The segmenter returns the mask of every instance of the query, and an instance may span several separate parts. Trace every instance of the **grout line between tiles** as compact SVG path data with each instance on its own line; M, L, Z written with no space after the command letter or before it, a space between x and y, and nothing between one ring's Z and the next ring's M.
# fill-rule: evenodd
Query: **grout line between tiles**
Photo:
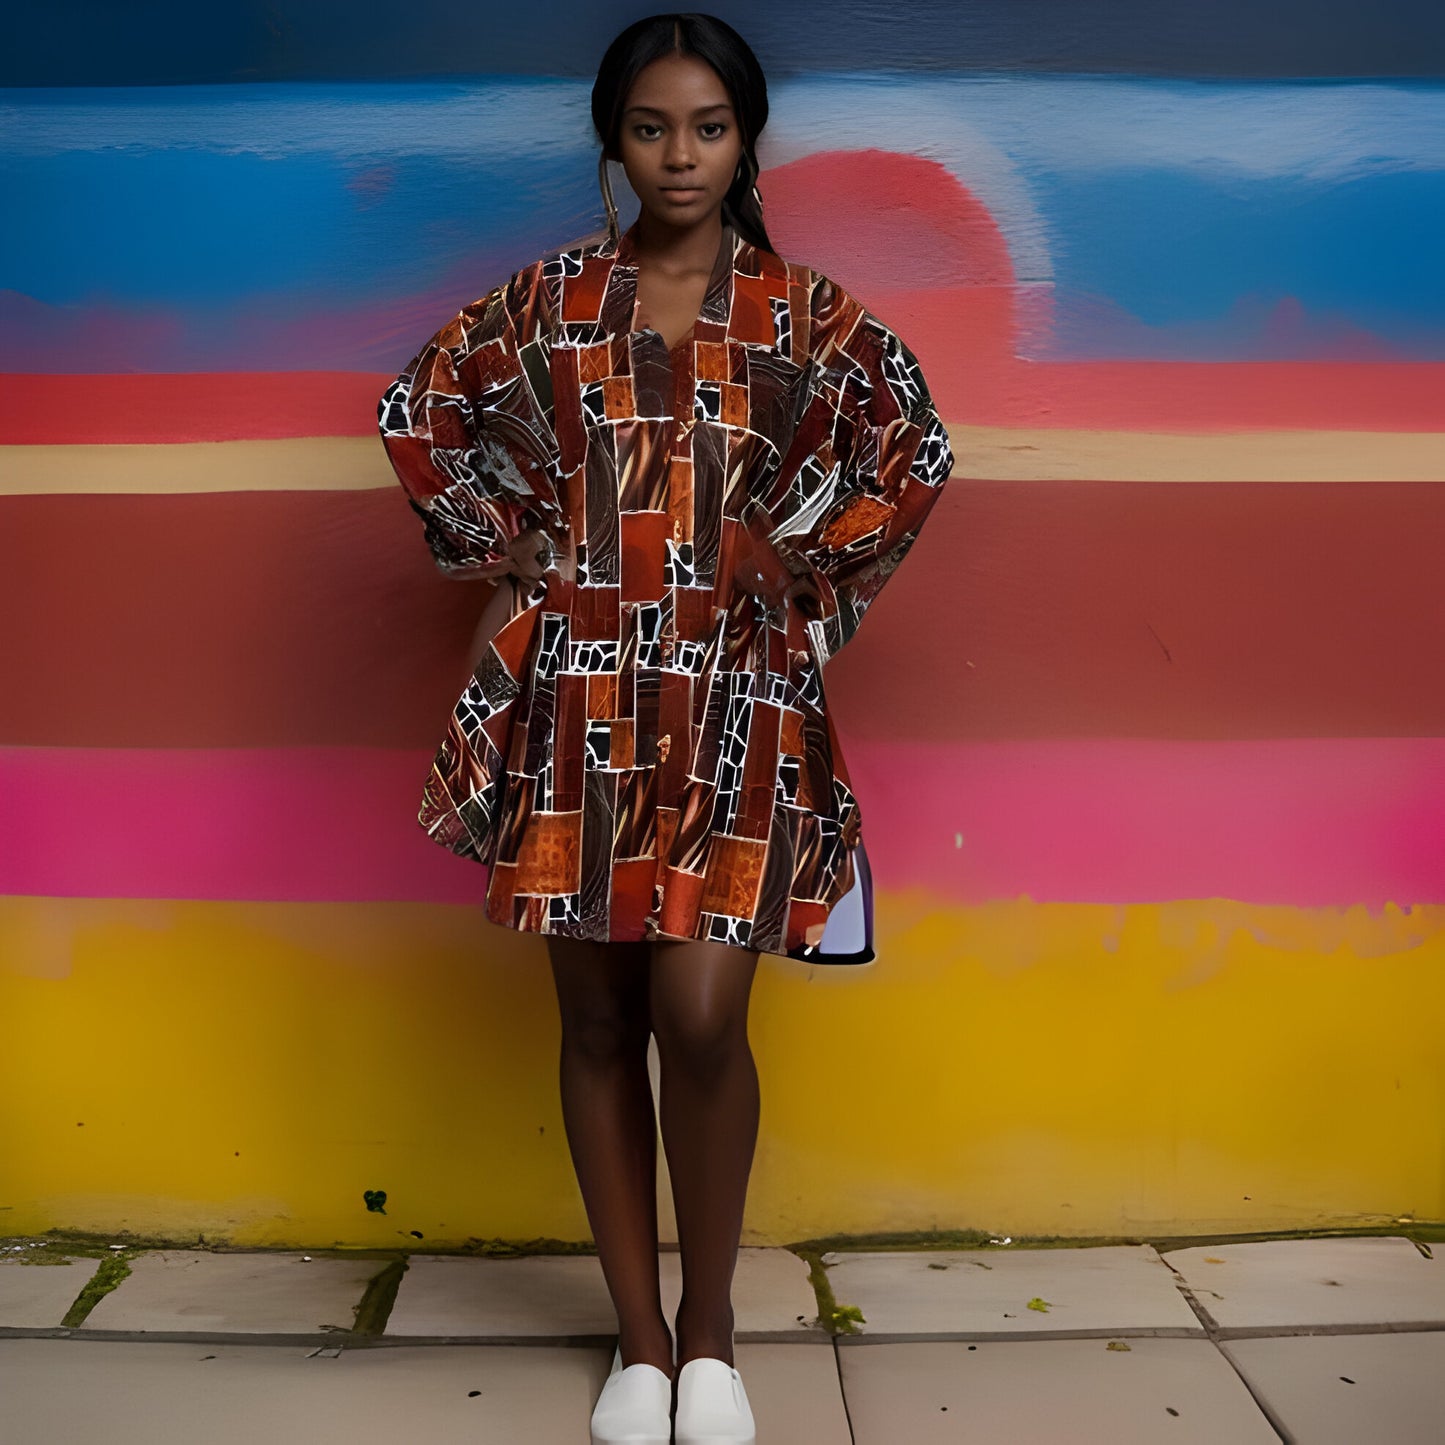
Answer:
M848 1347L882 1344L945 1342L1014 1342L1037 1340L1135 1338L1204 1338L1204 1332L1188 1326L1138 1326L1118 1328L1095 1327L1072 1329L1056 1329L948 1331L877 1331L837 1337L841 1346Z
M819 1332L735 1332L737 1344L769 1344L781 1347L830 1346L835 1350L885 1344L932 1343L1015 1343L1080 1339L1176 1338L1205 1339L1212 1343L1261 1338L1445 1332L1445 1321L1197 1328L1166 1326L1014 1331L896 1331L828 1336ZM81 1342L247 1344L282 1346L338 1346L346 1349L453 1346L604 1348L615 1344L616 1331L587 1335L368 1335L342 1329L313 1332L152 1331L84 1328L0 1326L0 1339L67 1339Z
M857 1445L845 1383L843 1378L842 1365L838 1340L835 1336L832 1341L836 1376L840 1399L844 1409L850 1445Z
M1259 1412L1284 1445L1296 1445L1294 1438L1276 1411L1243 1371L1236 1360L1221 1346L1221 1328L1209 1313L1179 1270L1169 1261L1160 1257L1174 1275L1176 1287L1199 1319L1216 1354L1241 1383Z

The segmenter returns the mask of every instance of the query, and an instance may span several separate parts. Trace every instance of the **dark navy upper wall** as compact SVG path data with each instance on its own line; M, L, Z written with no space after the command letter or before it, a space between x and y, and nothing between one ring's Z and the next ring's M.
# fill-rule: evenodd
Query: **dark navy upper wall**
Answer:
M748 38L769 74L881 68L1106 73L1192 77L1445 77L1445 6L1438 0L920 0L904 4L870 0L736 0L711 8ZM10 6L6 20L0 86L154 85L276 80L379 79L489 74L592 75L608 40L626 24L660 6L559 1L497 4L466 0L242 0L204 6L189 0L74 0L66 6Z

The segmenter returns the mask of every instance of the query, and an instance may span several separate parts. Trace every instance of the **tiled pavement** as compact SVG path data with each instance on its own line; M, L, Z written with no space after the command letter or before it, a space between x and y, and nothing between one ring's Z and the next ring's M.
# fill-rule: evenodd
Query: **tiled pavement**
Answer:
M1151 1245L827 1253L820 1258L828 1285L819 1297L805 1261L785 1249L742 1249L735 1278L736 1359L755 1411L760 1445L1096 1445L1410 1445L1445 1441L1445 1262L1405 1238L1339 1237L1216 1244L1157 1252ZM130 1273L86 1311L77 1299L100 1267L102 1280L124 1267L87 1258L40 1267L55 1247L13 1241L0 1248L0 1445L330 1445L496 1445L586 1442L589 1411L610 1365L616 1325L595 1255L494 1258L416 1255L401 1257L126 1250ZM660 1257L666 1311L675 1311L681 1284L676 1252Z

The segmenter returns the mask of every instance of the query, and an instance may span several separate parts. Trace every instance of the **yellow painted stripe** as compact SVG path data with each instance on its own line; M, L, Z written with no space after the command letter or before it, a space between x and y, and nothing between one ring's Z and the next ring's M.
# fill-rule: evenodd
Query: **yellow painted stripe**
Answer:
M1253 906L1217 899L1123 906L1010 902L950 908L922 893L879 893L876 964L860 969L762 958L749 1022L764 1102L743 1242L777 1244L826 1233L977 1228L1015 1235L1225 1232L1388 1222L1402 1206L1425 1218L1445 1215L1437 1142L1445 1133L1440 1017L1445 1016L1445 907L1319 909ZM0 897L1 1134L7 1231L124 1230L247 1245L392 1245L458 1246L471 1237L588 1239L557 1100L558 1012L543 940L487 925L475 906L247 903ZM366 1211L364 1190L387 1191L386 1215ZM665 1238L674 1239L666 1178L660 1182Z
M956 455L955 476L997 480L1100 480L1182 482L1287 481L1312 482L1445 481L1445 437L1440 433L1410 433L1297 430L1197 434L1073 429L1023 429L954 425L948 429ZM142 445L124 444L11 446L0 448L0 494L167 493L292 490L363 490L397 485L378 439L364 436Z

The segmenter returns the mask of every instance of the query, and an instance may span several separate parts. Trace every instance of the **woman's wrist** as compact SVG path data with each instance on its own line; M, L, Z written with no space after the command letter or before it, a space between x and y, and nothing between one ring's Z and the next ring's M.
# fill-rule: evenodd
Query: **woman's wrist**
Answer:
M527 581L538 581L553 563L555 553L551 539L546 532L538 528L527 528L509 542L509 551L513 559L515 574Z

